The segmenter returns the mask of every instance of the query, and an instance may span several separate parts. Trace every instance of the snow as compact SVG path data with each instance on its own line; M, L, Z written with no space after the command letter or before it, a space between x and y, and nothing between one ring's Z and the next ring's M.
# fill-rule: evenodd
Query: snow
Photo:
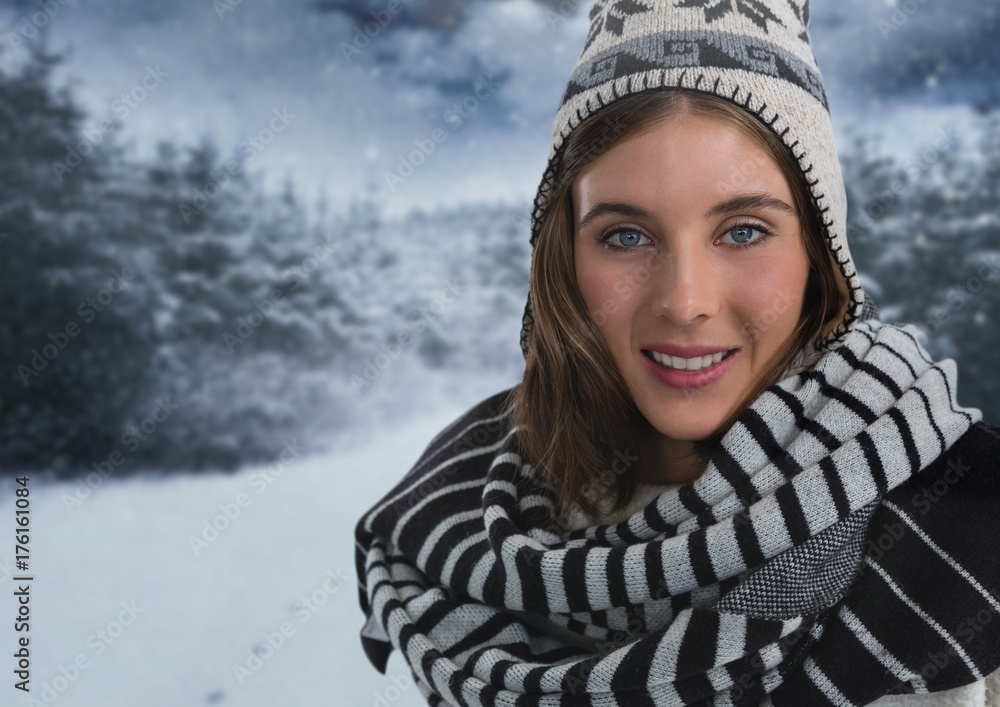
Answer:
M4 686L12 705L56 704L60 707L148 707L207 704L271 707L275 705L425 705L398 652L394 652L384 677L367 662L357 637L362 621L355 578L353 528L359 516L404 475L435 434L467 408L469 399L487 388L479 384L463 398L433 400L435 407L393 427L391 445L382 433L351 449L296 459L287 447L282 461L234 473L107 479L78 504L65 504L77 486L72 482L48 483L32 478L31 697ZM7 618L15 614L10 557L0 578L0 609ZM0 508L12 515L13 497L5 487ZM14 650L14 632L5 630L3 651ZM222 529L215 535L205 529L214 521ZM208 539L192 548L192 537ZM234 665L246 670L238 678Z

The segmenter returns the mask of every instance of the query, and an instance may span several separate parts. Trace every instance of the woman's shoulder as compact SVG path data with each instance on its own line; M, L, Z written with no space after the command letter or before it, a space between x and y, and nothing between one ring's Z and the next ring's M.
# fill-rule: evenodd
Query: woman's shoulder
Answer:
M512 387L493 394L472 405L435 434L408 470L385 496L398 497L404 491L435 476L435 483L440 484L459 475L475 473L485 476L485 471L491 460L488 454L476 454L496 445L510 430L510 406Z
M996 553L996 540L1000 535L1000 428L977 422L949 448L900 485L888 492L873 512L864 541L865 564L845 605L874 635L894 637L893 656L924 679L930 694L888 696L872 705L998 705L986 697L996 691L1000 663L1000 621L995 620L1000 602L1000 561ZM916 448L910 460L916 463L920 454ZM979 673L968 670L972 660ZM930 656L938 662L926 663Z
M504 434L510 429L510 407L511 397L516 385L491 395L474 404L459 415L432 438L419 457L414 469L429 456L448 452L450 447L453 453L460 453L468 450L472 444L479 446L497 441ZM407 476L414 471L411 469Z
M962 518L964 523L972 523L974 517L983 516L981 521L1000 530L1000 437L1000 427L981 422L975 424L949 448L940 454L924 468L887 494L886 500L910 511L918 518L929 518L942 523L954 522ZM962 516L963 509L969 509L973 516ZM985 507L987 513L979 513Z
M935 489L941 490L943 483L948 489L959 488L965 493L980 493L1000 499L1000 427L978 421L948 449L943 452L924 469L909 480L903 487L914 487L918 490Z
M482 399L457 416L434 436L405 473L358 521L356 533L360 543L377 530L389 536L398 520L431 496L450 486L471 480L484 481L495 456L489 452L497 449L510 430L510 415L508 406L513 388L508 388Z
M996 450L1000 449L1000 426L994 425L981 421L972 425L968 431L956 441L955 445L942 455L947 458L957 453L962 453L979 456L985 459L992 457L996 465L1000 468L1000 460L995 457Z

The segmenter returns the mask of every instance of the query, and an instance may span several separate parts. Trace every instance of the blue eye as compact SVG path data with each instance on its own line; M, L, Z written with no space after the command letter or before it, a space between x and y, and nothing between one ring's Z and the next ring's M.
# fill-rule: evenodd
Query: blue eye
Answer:
M740 226L731 230L730 232L733 236L735 242L742 244L752 239L754 229L747 226Z
M730 236L734 245L742 247L748 247L760 244L767 238L772 235L770 230L758 224L746 223L734 226L725 233L723 237ZM754 232L759 233L759 237L754 238Z
M601 240L612 248L616 248L620 250L630 249L640 244L641 239L646 238L642 233L634 229L627 228L614 231L604 236Z

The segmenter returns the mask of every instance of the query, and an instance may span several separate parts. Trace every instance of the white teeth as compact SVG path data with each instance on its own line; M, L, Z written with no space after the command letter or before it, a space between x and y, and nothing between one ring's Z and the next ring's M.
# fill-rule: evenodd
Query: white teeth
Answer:
M662 365L679 370L684 370L695 371L712 366L719 362L724 357L725 353L720 351L714 354L687 359L671 356L657 352L650 352L655 360Z

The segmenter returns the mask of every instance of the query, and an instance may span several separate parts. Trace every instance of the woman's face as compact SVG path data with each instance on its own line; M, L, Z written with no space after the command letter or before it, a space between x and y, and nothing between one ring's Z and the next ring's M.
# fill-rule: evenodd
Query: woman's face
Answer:
M738 405L758 376L794 330L800 316L810 266L792 192L776 161L737 128L718 120L681 113L611 148L580 174L573 184L575 276L589 312L599 329L638 408L654 428L669 441L692 441L708 437Z

